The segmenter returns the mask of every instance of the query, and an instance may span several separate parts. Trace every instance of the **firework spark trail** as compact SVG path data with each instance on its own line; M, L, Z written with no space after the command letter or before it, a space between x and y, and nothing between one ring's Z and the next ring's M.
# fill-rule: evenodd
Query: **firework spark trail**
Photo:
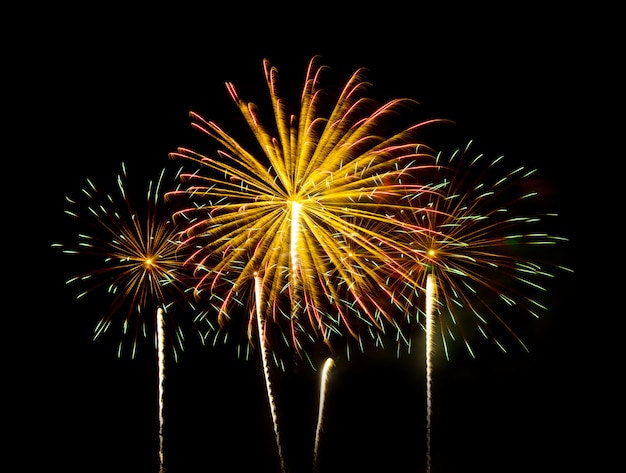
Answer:
M164 168L156 182L150 181L148 185L146 207L139 213L128 192L126 167L122 162L122 172L117 178L117 190L119 194L101 194L91 180L87 179L87 186L82 189L81 199L65 198L70 206L66 214L93 228L94 235L81 230L78 234L78 243L74 246L57 243L52 246L62 248L63 254L80 255L90 261L94 269L81 275L68 279L67 284L87 283L89 287L78 295L77 300L92 292L103 291L113 299L94 328L94 339L101 337L121 318L121 337L117 352L118 357L122 357L124 341L128 336L132 338L131 358L135 358L138 347L138 339L152 333L156 351L158 370L159 466L161 473L164 469L163 409L164 405L165 347L166 331L174 343L168 346L177 360L178 350L183 348L183 333L181 324L169 317L167 309L176 303L185 302L195 311L192 301L187 296L191 275L186 273L178 242L179 228L172 222L170 210L162 207L162 186L165 174ZM82 212L76 207L84 200L88 206Z
M255 272L254 279L255 305L256 309L257 329L266 386L266 390L270 407L278 453L281 465L281 471L284 473L287 471L282 450L276 405L272 389L269 370L268 359L268 350L265 338L265 319L263 315L262 304L262 294L263 294L261 277Z
M432 379L433 363L432 359L433 351L434 324L433 321L434 313L433 313L436 295L436 284L435 277L432 273L427 275L426 290L425 312L426 344L426 402L427 400L426 412L426 472L430 473L431 469L432 411Z
M159 428L159 449L160 473L164 473L164 439L163 435L164 419L163 411L164 409L164 392L165 366L164 354L165 346L164 323L163 310L160 306L157 310L157 349L158 371L158 386Z
M289 271L291 275L291 288L293 300L299 300L299 288L301 287L300 278L300 266L299 251L298 251L300 240L299 236L300 230L300 215L302 204L297 201L291 201L289 204L291 214L290 229L290 266ZM292 304L292 309L291 314L292 320L296 320L299 316L299 304Z
M330 371L334 366L334 360L329 357L324 364L321 377L319 404L317 423L314 450L314 458L313 471L317 471L318 460L319 456L319 446L321 434L324 415L327 386Z

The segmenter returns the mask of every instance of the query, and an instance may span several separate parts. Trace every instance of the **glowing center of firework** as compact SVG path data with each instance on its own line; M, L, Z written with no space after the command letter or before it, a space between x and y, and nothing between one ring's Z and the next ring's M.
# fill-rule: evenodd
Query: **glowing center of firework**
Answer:
M154 259L151 257L146 257L144 260L144 267L147 269L152 269L154 266Z
M432 270L433 271L435 263L434 261L437 255L437 254L436 250L431 248L426 253L428 259L426 263L429 274Z

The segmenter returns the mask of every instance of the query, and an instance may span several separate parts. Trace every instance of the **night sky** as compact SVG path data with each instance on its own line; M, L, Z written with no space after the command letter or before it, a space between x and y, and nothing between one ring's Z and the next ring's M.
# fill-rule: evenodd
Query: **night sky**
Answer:
M97 11L39 11L13 40L25 45L10 55L12 84L4 91L20 104L13 114L17 132L4 138L16 148L6 159L14 171L4 177L12 190L5 230L11 264L4 310L11 324L6 332L9 400L5 407L13 471L117 472L158 472L158 443L156 359L146 343L135 360L116 358L116 336L91 341L103 299L75 300L76 289L64 284L78 269L76 261L50 246L70 238L63 196L77 193L86 178L110 185L124 160L132 176L152 180L178 146L197 146L210 153L217 146L190 128L190 110L227 126L239 113L229 99L223 82L233 81L245 99L262 102L266 96L262 60L266 57L278 68L287 93L299 93L310 56L318 53L331 70L327 77L341 84L357 67L368 67L374 98L410 97L420 102L415 119L446 118L455 121L432 136L448 150L474 139L474 149L539 169L547 210L559 213L557 232L570 239L554 256L575 271L548 282L548 312L539 320L530 320L522 328L530 354L514 347L505 355L489 343L479 344L475 361L458 347L451 362L437 354L434 379L433 473L468 471L495 472L601 471L608 443L599 410L606 408L606 380L600 373L610 361L594 319L601 316L594 289L581 289L589 268L579 255L595 217L580 219L581 181L589 194L597 178L582 162L601 161L590 124L603 90L592 81L603 62L582 32L591 20L580 12L565 14L529 11L412 12L386 7L339 16L315 4L296 11L271 12L271 7L222 13L209 10L147 14ZM239 360L231 346L203 346L192 332L177 364L169 359L165 389L165 469L167 473L280 471L259 356ZM425 405L423 356L417 351L399 357L392 346L338 361L329 393L320 461L320 472L425 471ZM304 365L274 375L286 459L292 473L310 471L317 410L318 373Z

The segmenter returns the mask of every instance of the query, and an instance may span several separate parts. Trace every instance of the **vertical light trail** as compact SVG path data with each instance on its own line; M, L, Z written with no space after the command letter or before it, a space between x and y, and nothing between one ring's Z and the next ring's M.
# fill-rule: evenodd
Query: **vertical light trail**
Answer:
M163 310L159 307L157 310L157 322L156 326L157 330L157 351L158 373L158 387L159 431L159 463L160 465L159 472L164 473L164 464L163 433L164 417L163 413L164 407L164 380L165 376L164 347L165 338L164 333L164 323Z
M327 358L322 371L320 389L319 406L314 451L314 462L313 471L317 471L317 467L320 437L323 419L328 378L330 370L334 367L334 362L332 358Z
M265 332L264 328L265 324L262 308L262 279L256 272L254 278L255 303L257 319L257 327L261 354L267 392L273 424L278 451L281 464L281 472L286 473L286 469L284 460L282 450L277 417L276 406L271 386L268 363L268 350L265 341Z
M427 275L426 286L425 320L426 336L426 401L427 405L426 420L426 472L430 473L431 469L431 436L432 414L432 370L433 366L432 359L434 333L433 332L433 316L436 293L436 284L434 274L430 273Z
M290 201L291 213L291 224L290 247L291 275L294 292L298 281L299 263L299 256L298 251L300 227L300 213L302 205L296 201Z
M291 292L291 311L292 327L294 327L299 317L299 310L304 307L301 303L301 293L300 295L301 283L300 278L301 276L299 248L300 229L300 215L302 207L302 203L295 201L289 201L289 206L291 210L290 233L290 262L289 264ZM300 348L296 346L297 351Z

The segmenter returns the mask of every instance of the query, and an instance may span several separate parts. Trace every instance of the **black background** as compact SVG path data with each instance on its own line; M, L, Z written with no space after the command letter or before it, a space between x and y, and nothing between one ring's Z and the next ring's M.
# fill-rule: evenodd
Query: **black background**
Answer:
M5 448L14 471L78 471L157 472L156 360L146 349L135 360L115 358L115 339L90 340L100 300L76 301L64 281L75 272L71 261L50 246L65 239L64 195L76 192L87 177L110 183L125 160L131 174L153 179L177 146L202 144L207 152L214 148L190 128L188 113L193 110L226 126L238 113L228 99L223 82L233 80L246 100L265 100L262 61L266 56L279 70L287 91L299 92L310 56L320 54L339 85L358 67L368 67L375 98L410 97L420 102L420 118L444 117L456 121L441 138L446 146L460 146L472 138L476 149L538 168L547 185L546 205L560 214L558 231L571 240L559 255L576 273L560 275L550 286L550 312L528 326L524 337L531 351L503 354L489 345L481 346L476 361L460 350L450 363L438 353L434 383L433 472L481 471L486 472L601 470L611 451L607 426L613 422L606 412L619 371L606 370L612 359L606 337L615 323L600 301L607 294L594 284L605 256L589 257L591 245L602 245L601 213L587 210L608 200L601 183L614 157L601 151L604 109L613 97L606 92L613 79L610 12L502 9L405 9L387 2L367 10L352 4L343 14L320 4L296 6L208 6L192 11L87 8L26 11L4 21L20 26L5 41L5 99L9 118L4 139L7 146L5 245L11 268L5 276L6 355ZM259 357L242 361L227 347L204 347L191 337L178 363L168 363L166 387L165 467L168 473L228 471L280 471ZM320 460L321 471L425 471L424 396L423 361L418 352L396 358L394 349L371 351L350 361L340 359L333 375ZM276 375L275 387L290 471L310 471L317 404L318 373L306 367Z

